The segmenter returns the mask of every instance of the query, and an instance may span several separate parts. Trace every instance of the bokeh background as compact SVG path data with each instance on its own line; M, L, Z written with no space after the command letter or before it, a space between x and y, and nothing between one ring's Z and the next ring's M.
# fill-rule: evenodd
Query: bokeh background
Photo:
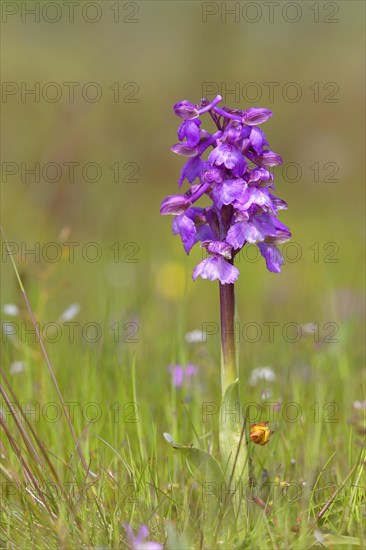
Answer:
M161 199L177 191L177 181L185 159L170 152L179 122L172 112L172 105L183 98L198 103L205 92L222 93L226 105L238 108L256 106L272 108L275 116L264 126L271 148L282 155L288 170L276 169L276 191L290 205L280 218L292 229L294 248L287 247L287 261L281 275L268 273L262 260L241 260L237 296L240 324L257 323L263 332L259 339L251 332L240 340L243 381L253 367L266 363L287 374L289 366L302 365L301 342L289 343L281 332L286 323L319 323L321 349L338 364L339 356L352 358L354 398L361 398L363 320L364 248L364 68L363 64L364 4L358 1L274 3L190 1L81 2L75 8L72 23L64 2L41 2L36 16L26 12L34 3L3 3L2 46L2 223L6 235L17 251L14 255L40 323L56 322L71 303L79 303L78 323L99 322L104 336L94 345L77 333L73 346L87 348L97 364L106 343L113 344L111 325L118 322L120 332L112 360L118 365L126 354L138 354L140 375L166 380L168 362L187 360L181 345L184 333L218 321L218 285L200 279L193 284L190 273L202 255L198 248L186 257L179 238L171 236L171 218L158 216ZM2 303L22 304L12 267L3 248ZM275 337L280 346L272 346L263 322L280 323ZM217 364L219 356L219 333L207 340ZM56 358L56 370L72 362L73 352L69 356ZM21 172L40 164L40 177ZM345 333L350 334L358 346L343 345ZM93 262L95 247L81 250L95 242L102 256ZM139 334L130 343L127 322ZM21 349L10 351L11 360L23 358ZM69 82L76 83L74 100L69 100ZM340 370L339 385L349 379L349 372ZM83 369L88 378L88 365L78 362L73 368ZM73 261L68 253L70 242L76 243ZM51 262L58 247L62 247L62 258ZM24 92L39 85L39 97ZM37 256L23 253L39 245ZM75 178L70 178L70 163L75 163ZM338 343L325 341L334 333ZM276 83L271 97L269 83ZM54 346L49 340L51 357Z

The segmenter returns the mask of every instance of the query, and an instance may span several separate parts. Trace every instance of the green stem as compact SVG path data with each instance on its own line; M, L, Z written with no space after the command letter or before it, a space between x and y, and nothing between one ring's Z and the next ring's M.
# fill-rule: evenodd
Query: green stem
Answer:
M248 466L245 442L245 427L242 409L240 404L238 368L236 354L235 321L235 297L233 284L220 285L221 342L221 373L222 399L219 422L219 430L220 452L222 468L225 473L225 486L227 491L223 509L224 514L230 510L234 511L234 524L246 533L248 526L245 505L242 495L242 488L247 479ZM217 533L221 527L221 519L218 524ZM232 517L231 512L226 518Z
M237 369L236 354L235 331L235 325L234 321L235 313L235 303L234 284L226 284L224 285L220 283L220 306L221 328L221 348L222 352L221 371L221 377L222 395L224 396L227 387L236 380L238 376Z

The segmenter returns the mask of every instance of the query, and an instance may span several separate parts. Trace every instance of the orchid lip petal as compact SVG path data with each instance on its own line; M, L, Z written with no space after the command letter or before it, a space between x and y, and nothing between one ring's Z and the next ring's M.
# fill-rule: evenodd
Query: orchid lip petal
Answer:
M215 280L219 280L221 284L233 284L237 279L239 274L239 270L220 256L212 256L205 259L198 264L194 271L192 276L194 280L199 276L204 279Z

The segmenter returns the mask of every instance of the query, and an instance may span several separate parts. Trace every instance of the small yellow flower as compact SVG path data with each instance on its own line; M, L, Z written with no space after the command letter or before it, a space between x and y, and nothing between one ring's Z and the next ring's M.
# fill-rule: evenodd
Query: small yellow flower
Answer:
M162 264L156 273L156 289L159 295L173 301L178 301L185 295L187 274L183 264L176 262L170 261Z
M271 432L268 426L268 421L263 422L256 424L251 424L250 429L250 440L254 443L260 445L264 445L268 443Z

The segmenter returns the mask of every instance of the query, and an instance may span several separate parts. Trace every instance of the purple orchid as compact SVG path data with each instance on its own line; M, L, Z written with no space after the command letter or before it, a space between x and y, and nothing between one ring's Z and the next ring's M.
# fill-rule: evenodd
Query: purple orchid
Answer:
M149 534L149 530L147 526L143 524L139 529L137 535L134 535L132 528L129 524L125 523L124 522L123 526L126 531L127 535L127 540L129 547L135 550L163 550L163 545L159 543L151 541L145 541Z
M185 381L187 381L197 374L198 369L195 365L188 363L185 368L178 364L173 364L168 366L168 371L171 373L172 383L174 387L182 387Z
M222 99L219 95L211 102L203 98L199 106L185 100L174 105L174 113L183 120L178 130L179 142L172 147L173 152L189 157L183 168L179 182L179 188L186 179L191 186L185 194L169 196L162 201L160 213L174 215L173 234L179 234L187 254L198 241L209 255L199 263L193 273L193 279L200 277L211 280L219 280L221 284L233 284L239 276L239 270L233 265L235 256L247 243L257 244L269 270L276 273L280 271L284 262L282 254L276 245L288 241L291 236L289 228L280 222L276 216L279 210L287 208L285 201L273 195L273 174L267 169L282 163L281 156L270 150L265 134L258 126L268 120L273 114L269 109L252 107L246 110L232 109L217 107ZM212 134L201 128L200 116L209 113L218 130ZM195 203L206 194L213 203L205 208L196 207ZM211 147L206 160L202 155Z

